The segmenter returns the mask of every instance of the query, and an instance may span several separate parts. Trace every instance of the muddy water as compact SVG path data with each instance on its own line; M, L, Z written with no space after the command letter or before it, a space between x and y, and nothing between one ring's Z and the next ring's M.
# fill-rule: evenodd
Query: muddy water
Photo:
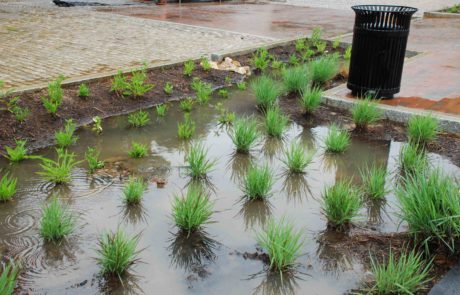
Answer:
M109 169L89 177L85 163L80 164L73 172L71 185L55 187L35 174L40 168L32 159L13 166L1 160L2 173L9 172L19 178L19 192L13 201L0 204L0 252L20 258L25 266L20 278L20 293L39 294L97 294L104 292L117 294L339 294L358 286L366 268L349 253L330 248L328 244L341 236L328 231L320 210L322 190L339 179L353 177L359 183L358 169L374 161L386 166L389 173L388 185L391 189L397 166L397 156L401 143L393 142L371 142L354 140L348 152L339 156L324 156L323 139L327 131L325 125L307 130L293 123L282 141L263 138L250 156L236 155L225 128L217 124L217 112L212 104L222 101L226 107L240 115L255 113L254 98L246 92L232 92L228 101L214 98L209 106L197 106L191 115L197 124L196 139L202 140L209 147L210 157L219 160L206 185L216 205L213 220L204 230L189 237L178 234L170 218L171 201L174 194L181 193L189 182L184 159L187 143L177 139L177 122L183 115L176 105L171 105L165 118L158 118L151 112L152 121L148 126L138 129L129 128L126 116L105 120L103 134L97 137L88 129L80 130L78 144L70 149L82 160L87 146L94 146L100 149L102 159L111 163L107 166L131 171L149 180L149 186L141 206L127 208L121 200L121 190L126 177L115 176ZM256 251L255 235L269 218L287 216L304 231L306 242L296 275L281 280L275 275L267 275L263 262L241 254ZM133 234L140 233L141 263L134 266L122 284L116 281L106 281L98 275L99 269L94 259L98 236L105 230L115 230L118 226ZM51 195L56 195L78 215L78 228L62 244L44 243L38 232L40 209ZM259 163L268 162L277 176L273 196L266 202L245 202L241 197L240 182L251 160ZM398 221L394 214L397 210L394 195L389 193L385 203L366 202L357 225L364 228L372 228L385 232L404 231L404 225L398 228ZM307 174L300 176L286 176L281 161L283 146L298 137L307 147L317 150ZM146 159L128 159L127 151L132 140L150 145L150 154ZM430 155L433 164L442 166L444 170L459 176L460 169L438 155ZM164 178L167 182L164 187L158 187L151 179ZM44 155L53 157L55 151L51 148L39 152Z

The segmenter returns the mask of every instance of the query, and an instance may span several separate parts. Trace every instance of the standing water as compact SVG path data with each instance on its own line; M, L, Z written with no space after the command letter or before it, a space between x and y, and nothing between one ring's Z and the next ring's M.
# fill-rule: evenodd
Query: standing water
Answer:
M246 91L231 92L228 100L214 99L206 106L196 105L190 116L196 123L195 139L202 140L209 149L209 158L218 160L205 185L211 194L215 210L211 222L203 231L182 236L172 222L171 203L173 196L184 192L190 180L188 174L184 154L190 144L177 138L177 122L183 121L183 113L176 104L172 105L164 118L157 117L153 110L149 111L152 119L149 125L137 129L129 127L127 115L104 120L102 135L96 135L87 128L78 132L79 142L70 148L81 161L88 146L96 147L109 168L90 175L84 162L73 171L71 184L56 186L43 180L35 173L41 170L38 161L29 160L13 165L0 159L1 175L7 172L18 178L18 192L12 201L0 204L0 249L4 255L10 255L22 261L23 268L18 284L21 293L36 294L98 294L102 292L113 294L148 294L157 293L180 294L341 294L358 286L366 271L365 266L345 249L331 248L330 244L342 237L327 228L326 220L321 214L322 192L339 179L353 179L359 184L359 169L375 162L385 166L389 174L387 182L391 190L397 167L397 156L402 143L383 141L373 142L355 139L347 152L334 156L325 154L323 141L327 131L326 125L307 129L292 122L283 140L264 137L249 155L236 154L227 132L228 128L217 124L218 112L213 104L221 101L225 107L237 114L258 116L254 97ZM278 218L286 216L299 228L303 229L305 241L297 270L293 276L283 276L283 280L276 274L269 274L263 262L254 255L258 248L255 237L270 217ZM100 274L95 260L98 238L102 232L122 228L131 234L140 234L139 250L141 262L134 265L123 282L105 280ZM42 205L53 196L58 196L77 216L77 229L60 244L44 242L38 231ZM272 197L265 202L249 202L242 198L241 181L251 160L255 163L268 163L277 176ZM383 203L366 203L356 223L359 227L376 229L382 232L404 231L395 215L397 205L394 195L390 192ZM305 175L287 175L282 162L283 148L298 138L303 145L317 152ZM122 188L130 173L143 177L149 184L141 205L128 207L122 200ZM130 159L127 153L133 140L150 146L150 154L144 159ZM441 156L432 154L431 161L453 175L459 176L460 169ZM55 157L54 147L38 151L46 157ZM164 178L164 187L154 182Z

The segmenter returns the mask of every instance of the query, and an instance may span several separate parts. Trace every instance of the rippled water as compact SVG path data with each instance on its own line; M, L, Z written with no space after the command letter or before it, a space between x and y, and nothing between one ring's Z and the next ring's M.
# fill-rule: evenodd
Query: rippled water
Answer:
M180 235L171 221L170 213L172 196L182 192L189 182L185 167L184 154L188 144L177 139L177 121L182 119L182 112L172 104L165 118L157 118L152 111L152 121L148 126L138 129L129 128L126 115L105 120L103 135L97 136L88 129L79 130L79 143L70 149L82 160L87 146L94 146L101 150L101 158L108 162L108 168L93 176L87 175L86 164L82 163L73 171L71 184L64 186L55 186L41 179L36 173L39 169L38 162L30 160L13 166L0 159L2 174L7 171L19 179L19 191L12 202L0 203L0 250L5 254L17 257L23 261L24 269L19 279L20 293L39 294L98 294L105 291L114 294L151 294L155 293L180 294L339 294L357 286L365 271L364 266L345 250L338 250L328 245L342 236L326 230L326 222L320 213L322 191L339 179L351 177L358 181L358 170L374 160L386 166L389 174L388 187L392 187L397 165L397 155L402 143L385 141L375 142L354 140L349 151L339 156L324 155L323 139L328 130L325 125L306 130L293 122L283 141L264 138L249 156L236 155L225 127L217 125L217 112L213 105L221 100L227 108L239 114L256 114L253 97L246 92L232 92L228 101L214 98L209 106L197 106L191 115L197 124L196 139L202 140L209 148L209 156L218 160L217 168L210 173L210 179L206 186L212 194L215 205L213 220L202 232L189 236ZM242 253L256 251L255 234L269 218L287 216L305 233L306 241L296 276L280 278L264 271L263 263ZM123 227L130 233L140 233L141 263L134 266L130 274L123 282L107 281L98 274L99 269L94 259L97 238L102 231ZM41 208L52 195L56 195L78 215L78 228L61 244L45 243L40 237L38 231ZM273 197L265 202L247 202L242 199L240 183L251 160L260 163L268 162L277 175ZM394 194L388 193L385 202L366 202L357 225L364 227L372 227L384 232L404 230L404 226L398 229L398 221L394 214L397 209ZM299 176L289 176L285 174L280 160L283 146L299 137L303 144L317 151L307 174ZM121 199L121 190L128 171L140 175L150 182L141 206L126 208ZM131 159L126 155L132 140L150 145L150 155L143 159ZM431 161L450 173L460 176L460 169L441 156L432 154ZM54 157L54 148L39 151L42 155ZM165 186L157 186L154 180L160 178L167 180Z

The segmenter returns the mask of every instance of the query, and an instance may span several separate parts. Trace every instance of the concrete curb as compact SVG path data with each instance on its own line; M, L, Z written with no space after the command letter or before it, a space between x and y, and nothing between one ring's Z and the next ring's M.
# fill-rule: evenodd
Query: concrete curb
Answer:
M424 12L424 17L429 18L460 18L460 13L456 13L440 12Z
M437 284L435 284L428 294L429 295L455 295L459 293L460 285L460 280L458 279L460 276L460 264L458 264L450 270L449 271Z
M440 129L446 132L460 134L460 117L439 112L419 109L408 108L400 106L392 106L380 104L379 103L378 108L383 111L383 117L388 120L405 124L406 124L412 115L426 115L431 114L438 119ZM334 94L338 91L347 87L345 83L334 88L330 89L323 94L323 104L347 110L352 108L356 103L355 99L339 97Z

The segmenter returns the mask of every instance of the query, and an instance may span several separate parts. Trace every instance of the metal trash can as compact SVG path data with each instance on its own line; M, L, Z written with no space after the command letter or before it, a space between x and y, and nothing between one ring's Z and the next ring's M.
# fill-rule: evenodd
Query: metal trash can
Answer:
M407 41L410 27L411 17L417 10L416 8L400 6L380 5L360 5L352 7L356 15L355 19L352 49L347 87L351 90L353 95L361 95L370 94L375 97L386 97L391 98L396 93L400 92L400 86Z

